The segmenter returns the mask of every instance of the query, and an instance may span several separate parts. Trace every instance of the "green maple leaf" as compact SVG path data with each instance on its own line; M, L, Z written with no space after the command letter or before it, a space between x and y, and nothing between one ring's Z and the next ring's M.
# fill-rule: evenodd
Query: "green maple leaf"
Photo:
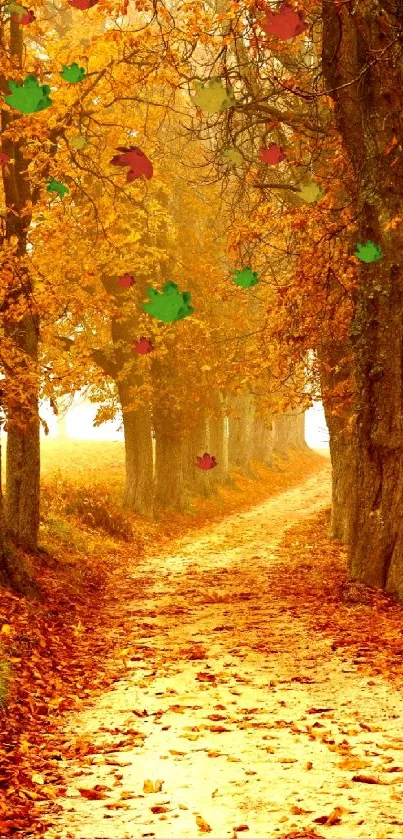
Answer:
M191 296L189 292L179 292L177 285L170 280L164 285L161 293L156 290L151 288L147 289L147 293L150 299L150 303L143 303L142 307L148 314L165 323L170 323L182 319L191 314L194 310L190 304Z
M324 193L322 189L314 180L309 183L303 184L300 185L299 193L299 197L303 199L307 203L312 203L316 202L319 198L323 197Z
M52 178L51 178L46 182L48 183L47 192L57 192L61 198L62 197L69 192L68 188L60 182Z
M257 273L251 270L250 266L246 266L242 271L235 270L235 276L232 278L234 283L243 288L249 288L255 285L260 282L259 278Z
M222 151L222 155L234 166L243 163L243 158L240 152L235 148L231 147Z
M35 76L28 75L21 85L10 80L8 83L11 91L10 95L4 97L6 103L15 109L25 114L35 113L45 109L52 105L52 100L49 98L50 88L47 84L40 86Z
M192 100L195 105L210 113L218 113L227 109L235 104L235 100L232 93L227 91L220 79L212 79L205 83L195 81L194 85L197 93L193 96Z
M68 66L63 64L63 69L60 73L61 78L70 83L74 83L81 82L85 77L85 72L84 68L78 66L75 62Z
M374 262L380 260L383 256L382 250L380 246L376 245L370 240L363 245L361 243L357 243L357 249L355 255L357 257L362 261L366 263Z

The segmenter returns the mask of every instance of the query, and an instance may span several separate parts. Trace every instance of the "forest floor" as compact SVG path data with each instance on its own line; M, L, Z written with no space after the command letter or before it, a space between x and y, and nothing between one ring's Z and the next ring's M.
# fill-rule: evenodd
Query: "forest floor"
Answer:
M329 540L330 462L311 453L300 453L282 471L282 488L250 508L187 531L164 539L157 549L146 539L140 561L122 567L123 552L110 573L108 600L97 593L91 614L86 603L72 614L70 656L58 646L58 691L55 681L40 720L36 709L36 738L28 719L19 746L27 766L19 768L20 796L37 811L30 830L3 817L4 835L43 836L47 839L191 839L205 835L217 839L248 836L252 839L327 839L403 839L403 731L401 607L383 593L346 584L345 550ZM38 650L36 667L40 677L43 651ZM56 656L49 637L50 656Z

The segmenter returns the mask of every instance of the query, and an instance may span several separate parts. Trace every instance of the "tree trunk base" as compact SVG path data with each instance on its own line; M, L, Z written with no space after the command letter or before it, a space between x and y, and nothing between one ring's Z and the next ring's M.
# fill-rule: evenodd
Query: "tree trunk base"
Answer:
M23 558L18 554L13 546L5 541L2 546L0 554L0 585L13 591L25 597L29 600L34 600L41 601L43 598L40 588L32 576Z

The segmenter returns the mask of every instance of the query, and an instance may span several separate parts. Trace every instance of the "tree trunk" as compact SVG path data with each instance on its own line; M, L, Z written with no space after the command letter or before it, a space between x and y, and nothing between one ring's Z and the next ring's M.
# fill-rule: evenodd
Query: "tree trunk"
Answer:
M155 509L182 511L188 510L188 497L185 480L184 465L184 451L188 449L185 438L168 433L161 422L157 422L155 428L156 438L155 457L156 455L155 468L154 497Z
M119 392L122 408L125 445L125 457L126 479L124 497L124 506L140 515L153 517L153 458L150 411L148 406L141 406L137 410L125 411L125 407L130 403L130 398L126 387L119 385Z
M348 545L350 538L354 505L355 479L354 475L355 439L349 424L352 416L351 393L351 347L347 339L343 341L334 341L319 346L317 352L320 365L320 375L323 407L329 434L329 445L332 468L332 504L330 528L330 536Z
M274 425L272 420L268 420L264 422L256 415L254 425L254 446L253 450L254 454L254 459L269 466L272 464L273 440L273 429ZM270 425L270 428L266 423L267 421Z
M273 415L273 452L278 453L287 458L288 456L287 452L289 444L289 436L290 428L285 415Z
M10 401L7 407L6 504L6 513L7 527L14 541L27 550L35 551L38 543L40 513L39 509L40 497L40 425L38 409L38 398L39 386L38 377L31 365L36 365L38 357L38 325L36 320L28 314L21 322L14 323L10 320L5 327L5 334L23 354L21 363L17 366L16 373L20 378L20 387L25 386L25 405Z
M229 468L236 467L241 468L248 476L253 476L250 465L253 454L253 427L254 410L253 395L245 393L238 396L231 396L229 403L230 410L229 417L229 431L228 448Z
M208 422L209 428L209 445L210 453L216 457L217 465L211 472L212 481L216 483L225 484L228 479L228 447L227 424L223 408L223 395L218 392L215 395L215 409L219 417L210 417Z
M402 416L403 392L403 313L401 235L398 226L390 225L393 219L402 214L401 184L402 168L398 155L394 170L385 151L396 137L403 136L403 115L401 41L389 37L389 33L400 29L403 22L401 3L356 4L353 15L345 5L340 8L327 0L323 4L323 71L334 100L337 123L351 164L354 185L355 213L359 221L357 240L361 243L371 241L382 247L383 258L373 264L360 263L359 284L355 293L351 335L356 393L355 426L354 492L351 537L348 561L351 577L372 586L382 587L403 600L403 439ZM383 59L374 61L378 54Z
M26 567L25 560L17 553L9 535L6 524L3 505L2 485L1 478L1 440L0 442L0 585L9 588L31 600L41 599L41 593L39 588L33 579L30 570Z
M183 458L183 465L186 485L190 496L198 495L204 497L210 497L216 490L213 474L217 467L210 471L205 471L198 468L197 464L197 457L203 455L206 451L214 455L214 451L210 451L210 431L209 424L205 411L200 411L197 416L188 433L184 443Z

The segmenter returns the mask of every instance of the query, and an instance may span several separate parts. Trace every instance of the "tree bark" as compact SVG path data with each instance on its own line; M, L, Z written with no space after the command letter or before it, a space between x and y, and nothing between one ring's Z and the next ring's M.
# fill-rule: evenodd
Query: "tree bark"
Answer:
M155 456L154 505L156 510L173 510L181 512L187 510L189 505L184 470L184 452L187 448L185 438L170 434L160 421L155 424L156 441Z
M216 457L217 465L211 472L212 481L216 483L225 484L228 480L228 442L226 418L224 414L223 395L218 391L214 396L214 405L217 416L209 417L208 423L209 427L209 445L210 453Z
M31 600L36 600L41 599L41 593L39 587L33 579L30 570L26 567L24 559L17 553L8 532L4 513L1 476L1 440L0 443L0 585L9 588Z
M124 506L140 515L149 517L153 517L153 456L150 409L147 405L140 407L136 410L124 410L130 403L130 397L126 386L119 384L119 394L122 407L125 447L125 462L126 478L124 496Z
M403 80L401 41L390 34L402 27L403 11L401 3L356 4L353 15L345 5L341 8L327 1L323 3L323 68L326 81L332 89L338 126L350 161L354 177L356 215L359 220L358 241L364 243L369 240L382 247L383 258L375 263L360 265L360 281L355 296L355 306L351 330L353 365L356 387L354 484L352 535L348 558L351 577L372 586L381 587L403 600L403 438L402 417L403 395L403 312L401 238L398 228L385 226L402 212L400 159L396 157L396 167L392 170L390 156L383 153L394 138L403 135Z
M322 399L326 421L329 433L329 445L332 468L332 505L330 527L330 536L346 544L350 542L354 504L355 480L354 460L356 455L355 440L350 421L353 413L351 399L352 394L351 373L351 346L348 339L322 343L316 351L320 365L320 374Z
M201 410L194 420L185 440L183 456L184 458L184 467L185 480L188 491L191 496L195 496L210 497L215 491L214 473L218 467L210 471L203 471L196 466L198 456L202 456L206 451L212 454L210 440L210 429L208 420L205 411Z
M229 401L229 431L228 448L229 468L236 467L241 469L248 475L253 476L250 465L253 454L253 427L254 409L253 396L247 392L238 396L232 396Z
M253 450L254 454L254 459L267 465L272 466L273 440L273 434L274 424L272 420L264 421L257 416L255 416L254 427L254 446Z

